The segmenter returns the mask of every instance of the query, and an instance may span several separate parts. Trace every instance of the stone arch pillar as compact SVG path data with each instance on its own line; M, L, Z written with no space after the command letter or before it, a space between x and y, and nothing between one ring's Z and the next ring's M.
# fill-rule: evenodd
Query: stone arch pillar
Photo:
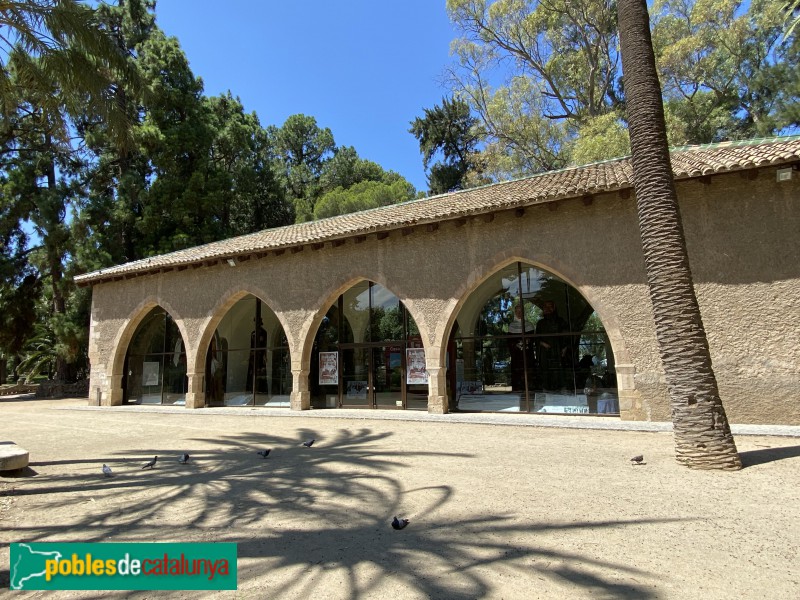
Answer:
M309 376L309 369L301 369L300 365L292 364L293 387L290 396L290 406L291 410L309 410L311 406L310 401Z
M430 347L426 352L426 368L428 375L428 384L429 388L428 403L428 412L434 414L444 414L448 412L447 383L447 371L441 363L440 357L441 353L441 349L436 347Z
M206 406L205 381L205 371L201 372L187 373L187 390L185 404L185 408L190 409L202 408Z

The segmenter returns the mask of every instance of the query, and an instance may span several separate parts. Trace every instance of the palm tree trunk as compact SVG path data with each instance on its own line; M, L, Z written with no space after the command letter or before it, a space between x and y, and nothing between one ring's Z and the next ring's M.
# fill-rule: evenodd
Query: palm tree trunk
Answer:
M722 403L712 366L708 344L695 294L671 167L667 141L662 98L652 45L646 0L619 0L618 14L624 81L632 154L633 180L637 201L641 237L658 343L670 397L677 461L691 468L708 469L741 469L741 463Z

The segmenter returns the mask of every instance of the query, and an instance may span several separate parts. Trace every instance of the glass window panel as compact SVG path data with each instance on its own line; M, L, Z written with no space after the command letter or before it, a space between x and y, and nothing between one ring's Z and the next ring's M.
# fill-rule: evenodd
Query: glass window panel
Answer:
M541 412L619 414L613 356L604 328L590 305L576 289L554 275L530 265L511 265L489 278L465 301L454 325L454 373L448 379L449 390L461 410L528 410ZM520 400L517 408L512 400L516 395Z
M339 315L338 302L336 302L328 310L319 327L316 339L320 351L327 351L334 348L334 345L338 343L339 339Z
M179 338L175 345L175 352L165 354L164 367L164 382L162 402L166 404L179 404L185 402L185 396L188 384L187 375L186 353L182 350L183 346L182 340ZM178 343L181 347L181 351L178 353Z
M428 399L429 389L428 385L420 384L410 384L406 386L406 409L415 410L427 410L428 406Z
M144 318L137 328L128 350L130 354L142 355L146 354L163 353L165 346L165 321L166 313L157 306Z
M370 289L371 298L370 341L376 342L400 340L404 338L403 312L401 304L398 298L384 287L378 284L373 284Z
M214 405L221 396L225 405L288 406L288 398L292 388L291 364L285 332L275 313L255 296L249 295L235 303L221 321L210 344L218 347L217 354L222 358L213 362L222 364L218 376L211 376L211 347L207 361L207 402Z
M253 400L252 383L252 373L248 381L248 369L250 361L251 352L248 350L233 350L225 353L226 368L225 389L224 399L226 405L230 406L247 405L252 404Z
M211 406L219 406L224 404L224 398L226 379L226 373L227 351L222 349L220 332L217 330L211 340L207 354L206 361L206 405Z
M370 296L369 287L369 282L365 281L355 285L343 294L343 342L356 343L370 342L369 335L370 316L369 303Z
M177 325L169 314L165 314L165 340L164 351L168 353L172 352L180 360L179 355L185 351L185 349L181 335Z
M256 394L256 404L273 407L290 407L290 395L292 388L292 377L290 365L290 357L288 347L272 348L268 353L268 361L271 368L268 373L267 386L269 394L265 397Z
M509 324L513 318L513 308L514 300L519 298L518 269L517 265L513 264L492 275L471 294L462 307L457 318L459 330L464 337L500 335L507 333Z
M254 330L256 311L256 299L253 295L249 295L235 303L224 316L217 328L222 344L227 350L241 350L250 348L250 335Z
M141 357L141 371L133 374L134 379L138 379L141 395L139 401L143 404L161 404L162 400L162 384L164 377L164 354L153 354Z

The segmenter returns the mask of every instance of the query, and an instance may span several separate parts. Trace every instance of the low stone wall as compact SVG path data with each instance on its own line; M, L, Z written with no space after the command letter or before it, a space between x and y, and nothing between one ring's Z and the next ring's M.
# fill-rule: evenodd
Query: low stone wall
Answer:
M38 384L19 384L12 386L8 387L0 388L0 396L16 395L20 394L24 394L36 392L38 388Z
M74 383L68 383L57 381L46 381L39 384L36 393L36 398L51 398L74 397L88 397L89 393L89 380L82 380Z

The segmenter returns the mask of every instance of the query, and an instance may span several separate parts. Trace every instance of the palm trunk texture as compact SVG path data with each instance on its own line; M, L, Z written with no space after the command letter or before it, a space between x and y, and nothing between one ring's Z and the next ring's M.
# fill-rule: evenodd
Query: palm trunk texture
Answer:
M655 64L646 0L619 0L618 15L624 82L632 155L633 182L636 195L642 245L659 349L669 391L676 448L676 458L679 463L695 469L741 469L741 463L720 396L712 365L708 343L694 289L669 155L661 91Z

